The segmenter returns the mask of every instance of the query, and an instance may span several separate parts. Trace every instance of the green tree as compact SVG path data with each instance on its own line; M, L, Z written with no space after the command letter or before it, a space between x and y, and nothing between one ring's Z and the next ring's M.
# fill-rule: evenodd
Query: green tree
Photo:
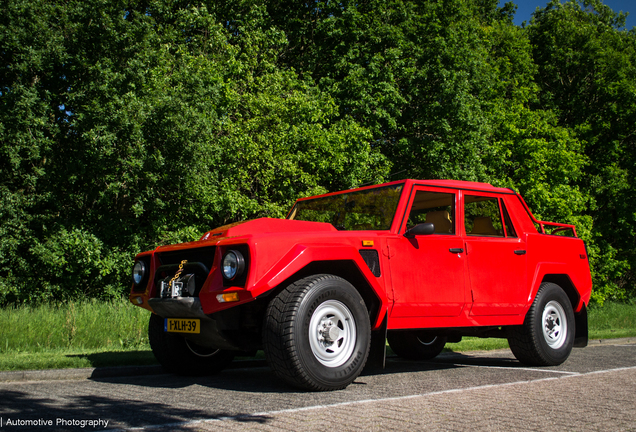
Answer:
M87 1L58 2L17 0L10 3L0 22L3 68L0 77L1 189L5 203L0 218L3 235L0 241L0 295L4 302L85 296L108 297L127 291L131 256L160 242L191 240L207 229L232 221L263 216L282 216L298 195L356 186L361 183L380 180L389 169L385 158L369 144L369 132L346 116L340 118L333 98L291 70L279 68L276 61L287 43L284 33L269 24L264 7L248 7L244 21L231 27L214 15L214 4L183 5L170 1L135 2Z
M296 197L406 177L486 181L519 190L540 219L574 223L588 244L597 301L634 295L634 269L636 264L634 194L636 99L635 32L623 30L624 18L597 0L551 2L523 29L512 24L515 5L491 0L294 2L253 0L179 2L175 0L89 1L11 0L4 3L0 21L0 113L0 302L84 296L109 297L127 290L130 257L154 245L194 239L206 229L233 221L263 216L281 217Z
M288 0L269 3L270 14L290 39L283 62L309 76L336 99L342 115L351 115L358 123L371 129L375 143L393 163L393 171L398 177L445 178L486 181L520 190L540 218L577 224L581 236L588 242L598 302L609 296L622 297L633 291L633 263L634 213L629 207L633 193L633 113L634 83L633 32L619 31L623 18L599 2L553 2L537 15L528 29L517 28L511 21L514 5L498 8L496 1L446 0L430 2L368 0L360 2L318 2L295 7Z
M539 100L541 93L535 79L537 68L534 62L532 47L524 29L497 21L491 26L488 36L492 47L490 51L490 63L495 70L494 74L500 78L492 89L494 95L488 109L492 126L491 145L491 158L484 161L492 183L520 191L539 219L557 221L576 224L578 235L587 241L591 241L591 218L585 214L589 206L589 197L578 187L589 159L584 155L581 140L569 129L560 125L557 116L552 110L540 107Z
M270 13L280 27L284 29L290 41L283 61L295 69L309 75L326 91L336 99L341 115L351 116L360 124L371 129L375 143L394 164L394 169L402 177L486 179L481 158L488 153L489 123L483 105L493 81L497 79L487 61L489 46L482 41L486 31L481 20L482 15L505 20L507 15L497 13L496 2L477 2L461 0L446 0L438 2L388 1L369 0L360 2L324 2L295 7L288 1L269 3Z
M636 234L636 213L632 205L636 197L636 185L633 180L636 172L636 32L624 30L625 16L614 12L599 0L573 1L562 3L554 0L535 14L527 31L533 46L533 55L538 68L537 83L541 88L538 105L553 110L557 115L559 125L569 130L583 145L583 152L589 161L579 182L582 192L590 197L591 205L586 214L593 219L592 249L598 256L594 264L595 298L600 301L609 297L620 299L635 293L636 248L634 241Z

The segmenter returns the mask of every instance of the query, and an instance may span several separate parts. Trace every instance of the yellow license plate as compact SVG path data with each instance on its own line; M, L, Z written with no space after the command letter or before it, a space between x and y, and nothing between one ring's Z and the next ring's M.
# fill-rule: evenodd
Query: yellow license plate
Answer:
M165 319L164 326L165 332L188 333L193 333L200 334L200 319L185 319L169 318Z

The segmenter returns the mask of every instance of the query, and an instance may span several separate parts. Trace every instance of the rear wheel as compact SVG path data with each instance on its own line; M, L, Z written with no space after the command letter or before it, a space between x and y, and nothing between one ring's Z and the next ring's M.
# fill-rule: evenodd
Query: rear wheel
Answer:
M511 350L518 360L529 365L552 366L561 364L569 357L574 343L575 329L574 313L569 299L563 290L558 285L551 283L543 283L530 309L527 314L523 325L510 328L508 339Z
M301 280L289 286L270 302L265 318L263 340L266 358L270 366L279 377L291 385L305 389L322 391L342 389L354 381L363 369L369 352L370 342L370 321L364 300L353 286L342 278L331 275L316 275Z
M387 337L390 347L397 355L406 359L415 360L428 360L433 358L441 353L446 343L447 338L431 334L427 332L415 330L407 331L395 331L389 332Z
M235 355L233 351L221 350L214 348L200 346L178 334L164 332L164 318L152 313L149 324L149 342L154 355L162 366L168 371L175 374L192 376L213 374L220 371L230 364Z

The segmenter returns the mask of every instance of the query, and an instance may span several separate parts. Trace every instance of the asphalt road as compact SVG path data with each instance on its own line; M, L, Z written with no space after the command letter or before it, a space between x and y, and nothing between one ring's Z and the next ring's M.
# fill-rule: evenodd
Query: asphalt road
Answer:
M203 378L188 378L166 375L70 380L26 381L0 383L0 413L2 429L43 431L50 430L223 430L310 431L407 430L507 430L592 430L636 430L636 343L623 341L615 344L592 345L584 349L575 349L567 362L558 367L540 368L526 367L517 362L508 350L459 354L443 354L431 362L411 362L389 358L385 370L363 375L345 390L326 393L308 393L296 391L279 382L269 368L260 362L247 367L226 370L215 376Z

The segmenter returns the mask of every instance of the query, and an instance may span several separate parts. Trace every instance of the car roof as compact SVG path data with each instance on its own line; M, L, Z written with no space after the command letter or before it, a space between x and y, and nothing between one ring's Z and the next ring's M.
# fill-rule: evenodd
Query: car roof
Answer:
M458 189L485 192L489 192L509 194L516 194L512 189L496 187L488 183L456 180L427 180L405 179L381 184L364 186L359 188L338 191L309 197L300 198L296 201L302 201L315 198L329 196L343 193L347 193L380 187L390 186L400 184L404 184L407 189L414 185L432 186L436 187Z
M514 192L512 189L496 187L489 183L454 180L418 180L410 179L406 182L412 182L417 185L424 185L467 190L513 194Z

